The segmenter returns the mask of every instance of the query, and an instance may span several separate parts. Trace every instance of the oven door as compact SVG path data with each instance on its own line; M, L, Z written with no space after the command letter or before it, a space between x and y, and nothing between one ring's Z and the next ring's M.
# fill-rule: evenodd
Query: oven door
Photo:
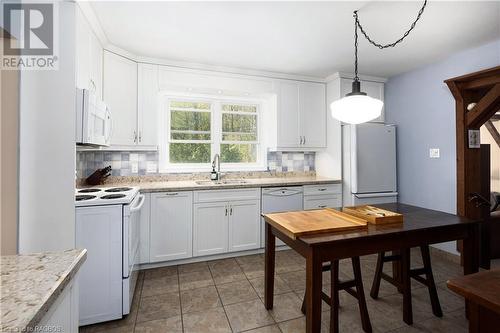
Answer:
M129 313L134 294L136 284L138 275L137 265L139 258L140 221L141 215L141 210L145 200L145 196L139 193L134 199L131 204L124 206L123 217L123 265L122 270L123 274L122 303L123 301L122 310L124 316Z
M140 225L141 210L145 200L145 196L139 193L134 199L130 205L125 205L124 208L123 242L123 278L128 278L133 270L137 262L137 255L139 251Z

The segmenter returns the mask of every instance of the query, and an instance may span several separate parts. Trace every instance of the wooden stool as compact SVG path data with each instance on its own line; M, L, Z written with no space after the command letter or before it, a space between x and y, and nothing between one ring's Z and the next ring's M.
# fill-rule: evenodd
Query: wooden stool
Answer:
M347 281L339 281L339 261L333 261L331 264L323 266L323 271L331 270L331 295L330 297L323 292L321 296L326 303L330 305L330 333L339 333L339 318L338 314L339 308L339 291L344 290L357 299L358 301L363 330L366 332L372 332L372 328L367 308L361 274L360 257L352 257L352 265L355 279ZM304 298L301 309L304 314L306 313L306 298L304 295ZM355 286L356 290L353 289Z
M377 299L380 285L381 279L385 280L398 288L398 290L404 294L403 311L403 319L406 323L411 325L413 322L411 296L411 278L427 286L429 292L433 314L438 317L442 317L442 312L432 272L430 259L429 246L420 246L424 267L412 269L410 265L410 249L401 250L401 254L391 255L387 256L384 252L379 253L377 261L376 269L370 295L373 299ZM387 275L383 271L383 264L386 262L393 262L398 260L401 264L399 278Z

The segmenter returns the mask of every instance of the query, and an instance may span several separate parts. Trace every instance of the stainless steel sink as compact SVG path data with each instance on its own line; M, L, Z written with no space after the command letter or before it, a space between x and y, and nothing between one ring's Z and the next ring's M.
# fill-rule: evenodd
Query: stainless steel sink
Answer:
M201 185L233 185L244 184L248 183L247 181L243 180L220 180L216 181L208 180L202 180L198 181L195 181L196 184Z

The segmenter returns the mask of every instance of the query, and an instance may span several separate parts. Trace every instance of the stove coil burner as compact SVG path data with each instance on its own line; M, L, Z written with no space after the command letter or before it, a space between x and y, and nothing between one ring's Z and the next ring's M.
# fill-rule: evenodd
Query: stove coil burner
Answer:
M105 195L100 198L102 199L118 199L126 197L126 195L124 194L112 194L108 195Z
M76 195L75 198L76 201L80 201L91 200L97 198L97 196L93 195Z
M132 190L132 188L128 187L117 187L115 188L111 188L104 191L107 192L111 192L109 193L118 192L124 192Z
M93 193L102 191L101 189L95 188L91 188L87 189L82 189L77 192L79 193Z

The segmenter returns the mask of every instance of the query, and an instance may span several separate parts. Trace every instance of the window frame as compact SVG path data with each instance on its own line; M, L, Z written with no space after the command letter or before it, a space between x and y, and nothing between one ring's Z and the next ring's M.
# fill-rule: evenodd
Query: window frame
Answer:
M264 148L262 130L263 132L262 115L263 103L262 99L233 97L234 96L189 95L165 93L160 99L162 105L160 113L159 158L159 173L166 173L209 172L212 170L211 164L216 153L220 155L220 144L255 144L257 148L257 159L255 163L225 163L221 162L221 171L263 171L267 170L267 154ZM204 103L211 103L210 112L211 136L210 140L172 140L170 123L171 119L170 101L182 101ZM257 121L257 141L222 141L222 115L225 114L235 114L256 115ZM180 143L210 143L210 163L170 163L170 143ZM257 106L256 112L238 112L222 111L222 104L232 104Z

